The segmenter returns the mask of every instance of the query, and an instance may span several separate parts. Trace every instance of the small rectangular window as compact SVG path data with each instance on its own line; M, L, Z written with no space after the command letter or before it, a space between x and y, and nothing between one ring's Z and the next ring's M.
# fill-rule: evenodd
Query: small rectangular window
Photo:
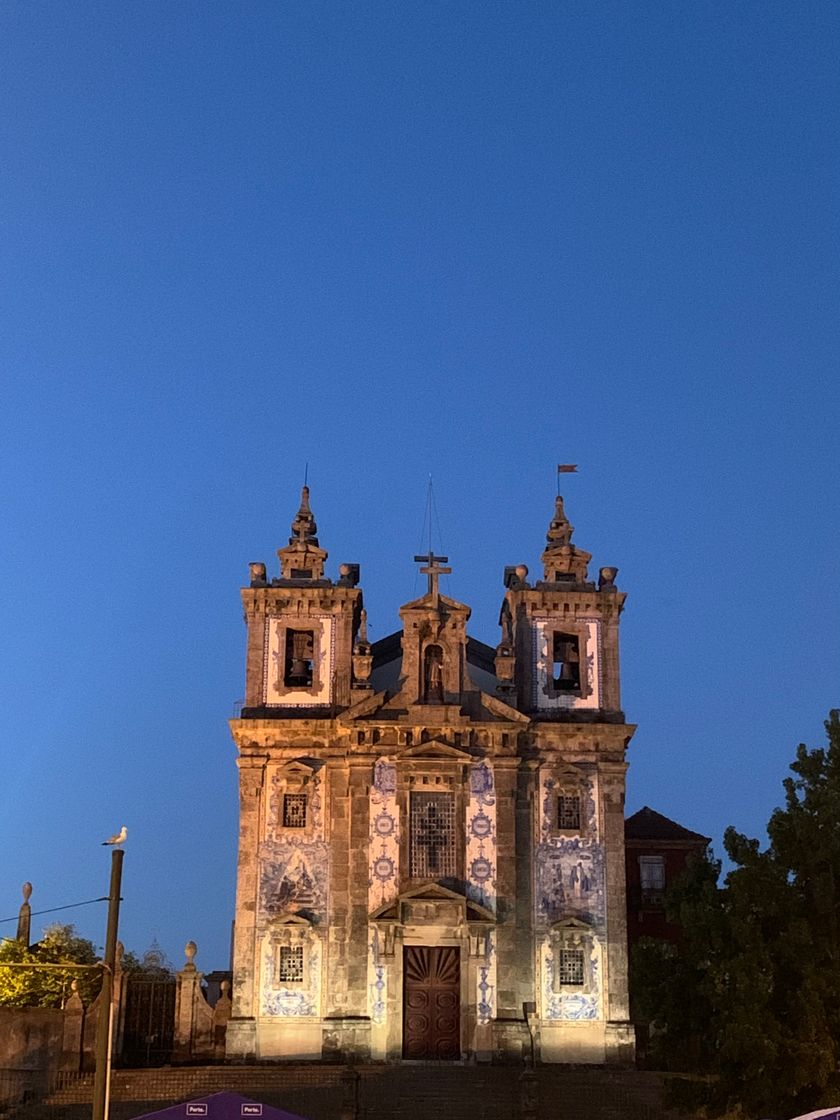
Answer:
M557 828L561 830L572 830L579 831L581 826L581 799L579 794L565 793L559 793L557 800Z
M279 950L279 957L278 978L280 982L291 983L298 983L304 980L304 951L303 946L281 946Z
M640 880L643 896L647 898L654 898L661 895L665 888L665 873L664 856L639 856Z
M580 691L580 650L578 637L567 633L557 632L553 634L553 686L556 691Z
M582 950L565 948L559 951L558 958L559 982L563 985L584 985L584 954Z
M313 683L314 665L314 630L304 630L286 629L285 654L284 686L294 688L311 688Z
M304 828L306 824L306 805L307 799L306 794L286 793L283 799L283 828Z

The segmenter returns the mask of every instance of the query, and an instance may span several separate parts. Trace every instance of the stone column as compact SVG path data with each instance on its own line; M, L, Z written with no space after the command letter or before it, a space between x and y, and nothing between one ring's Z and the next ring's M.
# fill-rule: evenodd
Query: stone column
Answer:
M84 1018L85 1010L78 989L77 980L72 980L71 985L71 994L65 1003L64 1010L62 1048L60 1060L60 1069L68 1071L77 1072L81 1069L82 1041Z
M201 974L194 964L196 949L195 942L189 941L185 948L187 962L182 971L176 974L177 987L172 1061L188 1062L193 1056L193 1038L195 1022L195 1008L200 991Z
M221 993L213 1010L213 1059L222 1060L225 1055L226 1032L231 1013L230 983L224 979L221 983Z

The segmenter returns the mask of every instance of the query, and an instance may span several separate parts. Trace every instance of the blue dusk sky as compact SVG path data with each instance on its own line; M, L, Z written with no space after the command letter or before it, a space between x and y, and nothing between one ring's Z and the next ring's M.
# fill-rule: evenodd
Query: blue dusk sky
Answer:
M826 712L839 703L838 210L840 175L840 8L834 1L497 0L81 3L8 0L0 8L0 258L2 262L0 462L5 511L1 554L3 763L0 784L0 918L16 915L23 880L32 880L36 912L106 894L110 860L99 841L127 823L121 939L141 954L155 938L177 966L188 937L199 943L199 968L226 967L233 906L238 810L235 750L226 724L243 692L245 636L239 594L250 561L268 561L287 540L306 466L330 576L342 561L359 562L373 640L398 628L398 607L421 591L415 565L431 473L438 515L432 541L452 562L443 591L472 606L471 634L495 646L504 566L524 562L536 573L553 504L557 462L581 464L562 484L577 544L620 569L624 711L639 728L629 748L628 812L646 804L711 837L718 852L726 825L761 836L798 742L821 745ZM100 904L55 913L101 945L106 909Z

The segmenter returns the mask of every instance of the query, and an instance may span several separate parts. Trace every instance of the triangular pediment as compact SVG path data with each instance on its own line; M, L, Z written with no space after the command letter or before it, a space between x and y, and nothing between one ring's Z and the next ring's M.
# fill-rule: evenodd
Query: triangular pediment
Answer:
M557 932L591 932L591 926L585 922L576 917L569 916L552 923L550 930Z
M400 613L412 610L431 610L436 611L440 605L447 611L464 613L468 618L471 614L471 608L440 593L436 600L431 594L427 594L400 607Z
M299 759L295 759L284 763L278 768L278 775L292 777L302 778L308 781L316 771L317 767L309 762Z
M404 909L412 903L431 902L455 904L462 908L464 921L496 924L496 918L493 912L459 892L446 887L436 881L427 881L413 886L400 893L396 898L374 910L370 915L371 921L403 921Z
M306 918L297 913L287 913L282 915L272 918L269 924L269 928L273 930L290 928L288 927L309 929L312 923Z
M396 761L420 761L429 760L439 761L443 760L469 763L474 761L473 757L462 750L452 747L444 741L438 738L407 748L397 756Z

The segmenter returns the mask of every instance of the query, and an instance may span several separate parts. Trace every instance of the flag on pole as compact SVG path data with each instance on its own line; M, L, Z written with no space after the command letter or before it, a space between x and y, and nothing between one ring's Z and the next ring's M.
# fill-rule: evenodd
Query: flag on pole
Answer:
M557 469L558 474L563 473L576 473L578 468L576 464L558 464Z

